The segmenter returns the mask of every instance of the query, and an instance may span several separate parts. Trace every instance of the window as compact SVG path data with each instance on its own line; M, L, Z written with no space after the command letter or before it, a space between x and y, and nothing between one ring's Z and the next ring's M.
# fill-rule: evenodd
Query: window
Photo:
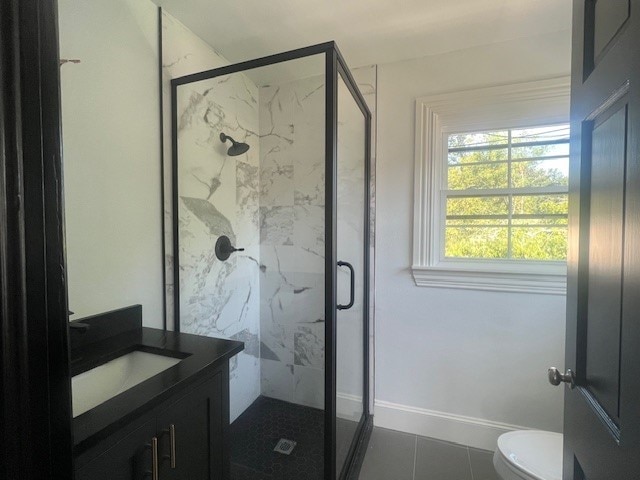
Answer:
M414 280L420 286L560 294L565 294L568 209L569 129L569 79L556 79L446 94L418 99L416 107L416 153L413 262L412 269Z
M443 177L442 204L444 211L441 227L444 232L443 253L444 258L503 259L527 261L565 261L567 248L569 142L569 125L561 125L450 134L447 139L446 166Z

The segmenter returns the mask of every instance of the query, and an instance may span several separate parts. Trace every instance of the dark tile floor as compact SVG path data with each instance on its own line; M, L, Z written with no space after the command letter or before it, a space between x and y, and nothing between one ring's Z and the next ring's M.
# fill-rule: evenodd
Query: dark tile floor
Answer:
M231 480L322 480L323 476L324 411L260 396L231 426ZM485 451L376 427L372 433L359 480L499 480L492 466L492 452ZM280 438L296 441L297 445L289 456L272 451ZM338 428L349 431L351 426L338 424Z
M323 480L324 447L324 411L293 404L265 397L259 397L231 426L231 480ZM290 455L274 452L274 447L281 438L298 442Z
M352 444L355 440L355 436L357 432L358 422L353 421L336 417L336 459L337 471L341 472L344 467L345 462Z
M423 437L375 427L373 431L360 475L359 480L499 480L492 463L493 453Z

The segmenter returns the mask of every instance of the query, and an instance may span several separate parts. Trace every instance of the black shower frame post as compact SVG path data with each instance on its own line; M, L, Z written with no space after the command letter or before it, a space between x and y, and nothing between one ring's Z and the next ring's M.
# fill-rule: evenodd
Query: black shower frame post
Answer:
M325 399L325 425L324 429L325 455L324 476L326 480L336 480L336 406L337 364L336 360L337 344L336 335L337 301L337 150L338 89L337 74L337 51L332 48L326 52L325 61L325 243Z
M338 74L341 76L365 118L365 198L364 267L363 338L364 366L363 417L358 427L339 480L356 478L363 458L363 442L371 428L372 418L369 409L369 337L370 209L371 127L371 114L335 42L324 43L200 72L171 80L172 146L172 189L174 312L174 330L180 331L179 219L177 121L177 88L182 85L316 55L325 54L325 109L325 165L326 169L325 200L325 436L325 480L338 480L336 472L336 378L337 374L336 353L337 258L337 141Z

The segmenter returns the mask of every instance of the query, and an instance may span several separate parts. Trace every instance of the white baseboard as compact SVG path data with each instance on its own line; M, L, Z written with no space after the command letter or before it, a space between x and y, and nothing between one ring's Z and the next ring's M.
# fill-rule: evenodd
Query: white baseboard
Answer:
M515 430L527 430L527 427L496 422L483 419L452 414L403 405L384 401L376 400L374 411L374 426L400 431L491 451L495 450L497 439L501 434Z
M343 393L338 392L336 396L336 413L338 417L351 420L359 421L362 415L363 407L363 397L351 394Z

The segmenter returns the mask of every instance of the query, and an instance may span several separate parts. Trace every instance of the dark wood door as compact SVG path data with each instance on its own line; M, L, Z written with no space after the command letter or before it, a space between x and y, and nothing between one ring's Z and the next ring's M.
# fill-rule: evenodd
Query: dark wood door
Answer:
M564 457L564 480L623 480L640 478L640 150L640 0L574 0L571 123L572 132L570 190L570 242L568 280L566 366L575 372L575 388L567 388L565 396Z
M229 422L223 418L228 410L222 407L225 400L223 372L221 372L179 400L157 417L160 464L160 480L221 480L229 477L224 475L228 468L228 457L223 450L223 427Z
M127 435L106 451L76 472L75 480L147 480L153 478L153 465L152 440L156 435L156 420L152 418L135 430Z

